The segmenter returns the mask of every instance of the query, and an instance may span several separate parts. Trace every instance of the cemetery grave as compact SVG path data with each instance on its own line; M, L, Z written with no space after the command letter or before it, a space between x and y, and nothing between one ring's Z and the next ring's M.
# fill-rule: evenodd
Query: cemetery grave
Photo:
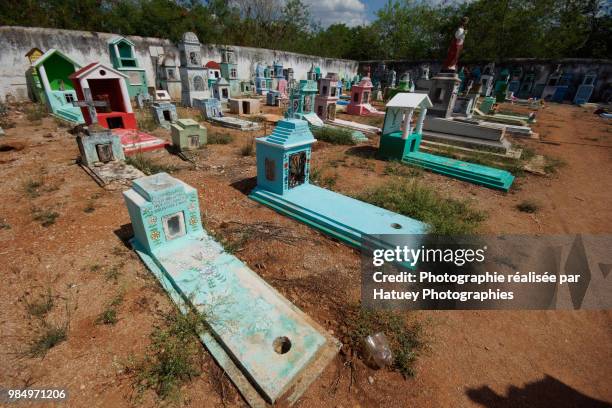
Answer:
M526 336L507 336L491 329L473 312L456 315L423 312L409 316L360 310L360 247L363 236L385 234L377 243L392 249L393 234L530 233L604 232L611 220L601 183L612 182L608 152L612 145L607 119L584 113L598 76L587 72L574 98L580 106L554 105L541 108L535 123L531 107L509 103L513 96L530 97L537 87L533 71L507 66L496 76L493 64L468 69L459 64L467 17L456 31L442 68L430 78L428 66L422 66L415 83L405 72L396 87L397 72L382 61L354 72L327 72L310 58L305 79L277 59L251 58L248 78L238 77L245 53L228 46L218 47L221 62L201 60L207 48L192 31L182 35L175 56L166 41L148 47L155 56L155 81L150 81L137 55L144 51L129 38L112 36L106 43L112 67L98 62L80 65L56 49L29 51L28 89L40 104L14 103L0 107L0 179L5 180L5 200L0 201L0 241L5 259L7 295L0 310L0 321L7 322L6 352L18 375L0 369L0 382L67 385L74 406L88 406L94 396L101 406L154 406L177 402L186 406L303 406L319 400L323 406L387 406L391 398L398 406L451 405L465 397L464 383L482 384L479 367L489 367L491 384L502 386L509 376L528 379L550 368L550 347L557 347L569 366L582 370L597 369L602 358L594 352L608 333L599 328L602 316L588 315L578 323L562 314L554 323L517 312L499 313L494 323ZM387 369L374 370L363 351L364 336L380 329L391 338L395 358ZM546 80L542 95L553 102L568 99L573 75L559 66ZM314 131L343 128L345 143L315 140ZM557 328L559 322L582 327L535 343L526 340ZM521 351L532 365L514 364ZM32 338L33 328L54 338ZM495 363L481 348L494 347ZM257 115L256 122L232 115ZM83 177L76 162L92 177ZM534 128L542 139L530 138Z
M26 108L11 108L9 114L17 127L7 129L0 144L11 145L17 141L26 141L25 149L0 151L0 173L7 184L7 200L22 203L18 206L0 203L1 218L12 228L0 230L0 239L9 239L19 247L34 245L52 271L62 271L52 289L65 296L79 289L78 308L72 315L73 322L92 322L125 284L128 288L123 305L117 307L118 321L114 326L72 324L66 341L48 352L43 364L59 364L53 371L35 374L39 381L49 382L62 379L72 389L95 387L99 389L99 399L115 406L130 406L122 396L131 393L132 383L128 374L115 374L113 359L103 350L110 350L122 358L134 353L139 357L147 352L143 345L134 344L134 337L146 336L156 323L153 302L170 311L170 304L165 294L152 288L147 269L124 248L115 232L131 222L119 191L105 192L101 198L95 198L101 189L76 166L65 165L79 155L78 146L67 132L49 117L43 118L41 125L31 124L25 116ZM359 258L349 247L340 245L304 225L256 203L245 194L251 190L233 186L257 175L256 156L239 158L245 132L202 122L209 134L226 132L235 138L226 145L210 144L195 157L200 166L197 171L163 150L144 152L143 156L162 165L177 167L171 176L197 188L207 231L215 230L215 237L228 237L240 251L234 253L241 261L326 330L333 330L344 344L346 306L358 301L358 296L343 288L358 270ZM520 176L516 181L522 188L507 195L432 173L400 177L389 171L394 165L375 158L379 135L362 146L340 146L317 142L309 164L319 174L317 182L332 177L337 181L331 189L347 197L397 178L415 178L431 188L460 200L467 198L472 206L489 213L481 228L486 232L515 231L520 232L559 231L565 228L601 228L602 201L592 202L593 211L584 212L584 202L573 197L587 198L598 194L590 179L589 166L573 154L577 148L602 166L606 166L607 154L587 140L580 146L561 143L575 140L578 112L571 106L550 106L543 110L534 127L545 140L558 141L560 145L544 144L529 140L518 141L549 155L563 157L569 164L553 177ZM303 394L305 398L320 398L332 404L359 401L361 393L348 392L349 375L342 375L336 395L329 396L328 388L336 379L336 367L331 363ZM222 401L209 381L215 363L208 358L204 374L190 381L183 392L192 400ZM9 250L7 268L25 267L33 280L47 286L45 272L39 271L38 262L28 253ZM465 347L465 343L451 334L475 318L462 316L447 319L435 332L436 338L443 337L452 348ZM402 390L407 383L395 373L382 371L372 372L360 360L355 360L355 371L375 377L374 388L383 382ZM565 222L546 204L534 215L538 220L513 208L526 199L563 203ZM602 119L593 114L582 137L600 138L600 143L610 143ZM46 167L36 198L29 198L23 187L25 174L40 174L42 167ZM59 214L52 225L44 227L31 217L30 203L42 210ZM425 400L415 393L385 391L386 395L408 404ZM237 404L242 400L239 391L225 377L225 400ZM541 321L527 316L521 319L521 330L539 330ZM419 373L419 379L441 389L447 385L431 374ZM445 365L434 357L421 357L428 370L442 370ZM30 284L9 276L7 287L19 293ZM106 274L122 263L118 285L108 284ZM467 336L474 342L491 335L482 328ZM272 225L283 231L278 240L263 235ZM517 328L515 315L500 316L502 324ZM179 108L180 117L197 117L199 110ZM504 346L516 350L523 344L506 336ZM170 132L161 128L153 133L170 141ZM86 383L68 372L88 372ZM110 374L118 388L103 388ZM79 217L83 229L73 227L70 217ZM73 402L78 405L88 403L75 392ZM28 359L20 363L27 369L39 360ZM502 104L504 108L520 112L528 109ZM263 106L264 112L278 114L278 108ZM17 312L22 309L16 304L3 310ZM12 339L7 344L10 350L20 347ZM484 355L475 357L482 365L488 362ZM75 352L73 346L86 348L87 353ZM100 264L103 271L94 273L89 270ZM568 196L566 183L570 183L573 194ZM555 128L561 119L567 128ZM453 369L462 370L460 362L456 362ZM91 206L95 209L90 214L83 211ZM53 241L41 238L53 234ZM357 381L369 384L361 375ZM583 356L582 365L591 361Z

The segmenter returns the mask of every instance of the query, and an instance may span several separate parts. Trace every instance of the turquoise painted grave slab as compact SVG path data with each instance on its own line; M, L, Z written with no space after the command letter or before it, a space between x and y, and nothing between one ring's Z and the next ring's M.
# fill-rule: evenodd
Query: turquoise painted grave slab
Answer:
M417 101L421 100L420 112L416 129L421 129L426 112L427 106L431 105L427 96L421 95L399 93L388 103L378 154L378 158L400 160L404 163L420 167L444 175L491 188L508 191L515 177L507 171L426 153L419 151L422 135L418 130L413 131L407 130L405 139L402 138L404 131L408 125L404 122L410 118L406 112L417 107Z
M514 176L510 173L506 171L485 166L421 152L415 151L404 155L402 162L424 168L434 172L442 174L462 180L492 188L501 190L508 191L514 180Z
M427 224L367 203L309 184L305 184L280 194L258 187L251 192L250 197L256 201L268 206L281 213L304 223L355 247L361 247L362 236L366 235L389 234L426 234L428 228ZM387 248L395 245L390 242L379 243Z
M124 192L135 235L132 244L139 255L177 303L183 302L204 314L211 336L201 335L202 340L219 363L226 369L249 403L254 406L262 405L253 394L256 389L268 403L273 403L284 395L293 393L293 402L297 397L294 387L303 390L318 374L310 374L310 380L300 380L309 371L320 372L337 351L337 342L314 327L309 318L284 298L236 257L228 253L201 228L197 190L163 172L134 181L132 189Z
M360 248L363 235L390 234L426 234L428 226L421 222L372 205L313 185L309 184L310 170L311 147L315 140L306 121L298 119L286 119L278 122L271 136L256 138L257 164L257 186L249 196L256 201L332 236L348 244ZM380 242L381 246L395 246L390 242Z

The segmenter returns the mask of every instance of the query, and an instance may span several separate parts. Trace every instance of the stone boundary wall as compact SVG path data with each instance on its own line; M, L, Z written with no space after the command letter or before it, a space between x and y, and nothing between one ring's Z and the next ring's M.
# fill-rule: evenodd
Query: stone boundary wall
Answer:
M512 68L521 66L524 74L532 69L536 72L535 84L546 83L549 76L559 64L564 72L573 74L572 82L566 95L566 100L572 100L578 87L582 82L586 73L593 71L598 75L590 102L597 102L609 101L612 96L612 60L594 59L568 59L550 60L522 58L518 59L510 59L495 63L496 76L502 69L507 68L512 72ZM400 60L386 61L360 61L359 66L359 73L363 72L365 66L370 65L372 76L379 63L384 62L388 68L396 71L398 80L403 72L410 71L412 80L419 77L420 67L425 64L430 66L430 77L441 70L441 61L423 60L416 61ZM469 62L464 63L460 61L460 66L471 68L478 66L482 69L491 61Z
M119 35L117 34L29 27L4 26L0 28L0 101L4 101L8 94L18 101L28 99L25 73L30 65L25 55L32 47L38 47L44 52L52 48L58 49L83 66L96 61L111 65L107 41ZM246 47L232 46L235 51L238 67L238 78L249 79L253 77L255 65L259 62L271 65L276 60L281 62L285 68L290 67L294 69L295 79L304 79L311 65L319 66L324 74L330 72L353 76L357 73L358 61L331 59L288 52ZM155 83L155 64L159 54L174 54L177 66L179 65L179 54L177 45L166 39L134 36L125 36L135 43L135 49L140 66L145 69L148 83L151 88ZM202 44L202 63L204 64L210 60L221 62L220 50L224 45Z

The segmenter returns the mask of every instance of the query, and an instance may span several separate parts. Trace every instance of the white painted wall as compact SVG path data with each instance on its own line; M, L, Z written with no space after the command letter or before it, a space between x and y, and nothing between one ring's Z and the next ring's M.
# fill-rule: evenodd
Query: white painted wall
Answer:
M0 26L0 100L4 101L7 95L11 95L17 100L28 100L25 72L30 66L25 54L32 48L37 47L44 51L55 47L83 66L97 61L111 66L107 41L118 34L39 28ZM235 51L238 67L238 75L240 79L249 79L253 77L255 65L260 62L270 65L276 60L280 61L285 68L293 67L295 79L306 79L306 73L313 63L321 68L323 73L332 72L355 75L358 67L357 61L331 59L273 50L232 46ZM178 64L178 47L167 39L132 36L127 37L135 43L135 49L140 67L144 68L149 86L155 85L155 57L161 53L174 53ZM202 65L210 60L221 61L220 46L205 44L202 48Z

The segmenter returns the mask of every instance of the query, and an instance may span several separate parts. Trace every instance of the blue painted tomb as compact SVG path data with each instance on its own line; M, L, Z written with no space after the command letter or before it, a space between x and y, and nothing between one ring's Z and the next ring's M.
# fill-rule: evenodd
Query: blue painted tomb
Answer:
M202 313L210 330L199 334L201 340L239 389L241 393L251 406L262 406L283 399L293 403L334 357L338 350L338 342L301 311L287 300L236 257L228 253L202 228L197 190L164 172L134 180L132 189L123 192L134 231L134 237L130 242L137 253L174 301L185 311L190 308Z
M250 194L251 198L281 213L322 231L352 246L360 247L363 235L388 234L425 234L429 226L421 222L311 184L309 184L311 148L315 140L306 121L298 119L286 119L279 122L271 135L256 139L257 169L257 186ZM380 242L384 246L390 246L390 243Z

